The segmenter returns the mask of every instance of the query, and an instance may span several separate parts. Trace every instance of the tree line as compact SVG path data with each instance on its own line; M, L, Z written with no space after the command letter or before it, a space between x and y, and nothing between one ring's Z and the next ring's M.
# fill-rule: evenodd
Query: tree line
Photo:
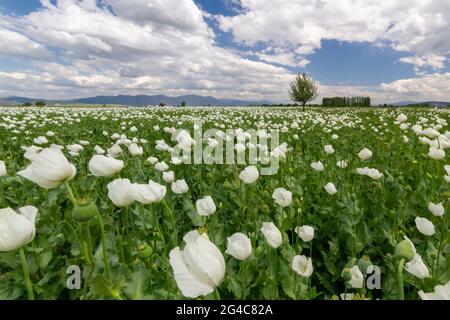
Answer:
M354 96L356 97L327 97L323 98L322 102L322 106L329 107L370 107L371 105L371 101L370 97L358 96Z

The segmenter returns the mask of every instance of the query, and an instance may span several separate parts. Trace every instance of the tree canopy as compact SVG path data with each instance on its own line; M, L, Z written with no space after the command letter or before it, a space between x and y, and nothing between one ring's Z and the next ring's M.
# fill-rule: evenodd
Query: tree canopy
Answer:
M289 92L290 98L294 101L302 104L303 108L305 110L306 103L313 100L317 97L318 93L317 86L314 80L308 76L304 73L297 75L296 79L290 83L290 88Z

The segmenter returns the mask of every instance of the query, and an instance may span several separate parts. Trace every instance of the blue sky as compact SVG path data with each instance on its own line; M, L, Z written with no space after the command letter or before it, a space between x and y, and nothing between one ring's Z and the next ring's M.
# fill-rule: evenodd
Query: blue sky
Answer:
M0 92L0 96L13 95L33 96L46 89L47 96L66 95L70 98L98 94L115 94L163 93L172 95L189 93L214 95L219 97L257 99L261 98L279 101L287 101L286 84L299 72L305 72L320 83L322 95L345 95L368 94L381 102L396 100L450 99L444 85L450 84L449 41L447 34L450 14L450 5L444 0L435 0L427 7L421 0L400 1L394 5L382 4L378 7L368 6L364 0L334 2L325 0L299 0L297 5L286 6L287 1L275 0L265 3L252 0L132 0L125 3L118 0L92 0L36 1L0 0L0 11L4 19L0 23L0 35L12 46L0 50L0 86L3 80L7 84ZM10 79L29 81L32 85L14 84ZM151 65L156 60L166 62ZM336 14L336 18L330 17L331 12Z
M16 0L4 0L0 1L0 6L1 10L5 13L11 13L19 15L24 15L29 13L35 10L40 7L41 7L40 2L37 0L18 1Z
M311 63L303 68L288 68L294 72L306 72L323 83L331 85L336 85L347 84L369 86L379 85L384 82L390 82L400 78L407 78L415 76L414 65L399 63L399 59L403 57L409 56L408 52L396 51L387 46L380 47L369 42L345 42L333 40L324 40L320 49L315 53L309 57ZM209 13L216 15L235 16L241 8L232 2L225 0L212 1L210 0L196 0L195 2L203 9ZM226 32L221 32L211 20L207 21L217 34L217 41L222 46L237 49L243 49L252 50L255 48L250 48L234 43L231 34Z

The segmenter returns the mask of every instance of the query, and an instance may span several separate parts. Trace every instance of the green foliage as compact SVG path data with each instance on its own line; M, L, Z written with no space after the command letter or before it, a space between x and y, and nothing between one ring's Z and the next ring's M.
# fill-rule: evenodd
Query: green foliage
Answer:
M370 107L371 105L371 101L370 97L364 97L358 96L356 97L338 97L326 98L328 97L323 98L322 102L322 106L327 107Z
M290 85L289 96L294 101L302 104L304 111L306 103L315 99L318 94L317 87L313 79L309 77L304 73L302 74L298 74L296 78Z
M36 101L35 104L35 106L40 107L46 106L48 104L44 101Z
M408 236L430 271L430 277L422 281L404 271L406 299L418 299L419 290L431 292L435 285L450 281L450 207L447 200L450 196L450 185L444 181L444 163L427 157L428 145L422 144L412 130L402 130L396 122L400 110L392 109L338 109L314 108L305 113L292 106L288 108L248 108L176 109L172 110L119 108L115 109L57 108L48 110L0 108L0 131L0 159L6 162L8 175L0 178L0 208L34 205L39 209L36 225L36 237L25 249L36 299L183 299L174 279L173 271L168 260L170 249L184 246L183 235L192 230L204 231L223 254L226 264L225 279L218 288L222 299L290 299L335 299L345 292L362 295L362 289L347 288L341 272L355 265L365 268L368 260L381 268L382 290L365 290L364 297L370 299L397 299L396 270L398 259L394 254L398 243ZM169 143L171 135L161 130L167 127L185 128L192 131L192 117L202 118L204 132L220 123L229 128L251 129L257 124L285 126L290 130L280 132L280 142L286 142L289 150L276 175L262 176L253 184L243 185L238 175L246 165L171 165L171 154L154 149L157 140L165 139ZM93 198L103 220L110 273L110 278L103 265L102 233L97 216L78 224L73 218L73 207L63 186L47 191L15 174L28 164L21 146L32 144L32 137L45 136L48 131L56 132L54 137L48 137L48 142L66 146L86 139L90 142L78 156L65 155L77 167L77 176L70 182L77 196ZM119 177L146 184L150 179L167 186L166 202L147 205L136 203L127 208L116 208L108 197L107 184L117 177L99 178L89 174L88 165L97 144L107 150L114 141L109 137L115 132L147 140L142 157L132 157L125 148L120 158L126 164ZM18 252L0 252L0 299L27 299L27 294ZM177 179L185 179L190 188L187 194L175 195L162 178L162 174L144 160L149 156L154 156L170 165ZM226 254L227 238L236 232L242 232L250 237L253 250L251 256L243 263ZM428 123L442 123L441 133L449 131L450 115L446 112L434 112L430 109L403 109L411 125L428 118ZM274 221L282 234L284 243L276 250L270 248L260 230L262 222ZM311 257L314 270L311 278L304 278L292 270L292 259L296 254ZM195 201L206 195L212 195L218 211L208 218L197 214ZM284 187L293 193L293 204L282 210L273 202L272 193L276 187ZM78 265L82 273L82 290L69 290L66 285L67 266ZM414 227L417 216L429 218L437 228L435 236L424 236ZM300 225L312 225L315 230L314 240L303 242L294 230ZM365 166L379 169L385 175L379 181L357 174L356 169ZM443 202L446 210L444 217L434 217L427 208L429 202ZM374 152L371 160L361 161L357 153L366 146ZM324 184L334 182L339 192L331 197L324 189ZM311 163L321 160L326 170L318 173L311 168ZM335 154L324 154L324 144L333 144ZM338 160L348 159L348 167L344 169L335 166ZM140 129L135 133L126 130L133 125ZM24 130L16 130L17 126L8 125L20 123ZM295 120L299 128L290 127ZM156 125L162 128L158 131L151 129ZM332 141L332 134L339 136Z

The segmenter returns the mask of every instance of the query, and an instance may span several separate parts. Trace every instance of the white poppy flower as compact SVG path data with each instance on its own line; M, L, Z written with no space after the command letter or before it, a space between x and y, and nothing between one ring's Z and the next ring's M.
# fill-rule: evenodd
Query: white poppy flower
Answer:
M232 256L236 259L240 260L244 260L248 258L252 251L252 247L250 239L244 234L239 232L234 234L230 237L228 237L227 248L226 253Z
M222 282L225 274L225 261L223 256L219 249L209 240L206 234L201 235L196 231L191 231L183 238L186 244L183 250L178 247L172 249L169 255L170 259L170 263L174 271L175 280L184 297L195 298L207 295L213 292L218 285Z
M289 206L292 202L292 193L284 188L279 188L275 189L272 195L272 197L279 206L285 207Z
M121 160L117 160L113 158L101 155L96 155L91 158L88 165L89 170L94 176L101 177L109 177L114 175L122 170L124 166L124 162Z
M302 276L307 278L310 277L313 272L313 267L312 263L311 258L308 258L304 255L297 255L293 257L292 265L292 269L297 273Z
M19 172L17 174L33 182L46 189L53 189L70 180L76 175L76 169L74 165L70 164L64 155L59 149L53 148L46 148L39 152L37 152L31 156L31 164L26 169Z
M28 206L18 209L19 214L10 208L0 209L0 252L4 252L13 251L31 242L35 236L35 220L38 210L38 209L32 206Z
M282 235L280 231L273 223L274 222L264 222L262 228L260 229L264 235L269 245L275 249L282 245L283 238L282 240Z

